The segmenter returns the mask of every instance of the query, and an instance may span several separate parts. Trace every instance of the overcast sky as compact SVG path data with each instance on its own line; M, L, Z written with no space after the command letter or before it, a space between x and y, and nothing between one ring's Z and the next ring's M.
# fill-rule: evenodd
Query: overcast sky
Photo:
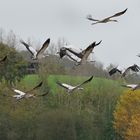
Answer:
M96 59L102 62L107 66L111 63L115 64L119 64L123 66L127 66L135 63L140 65L140 59L136 56L140 51L139 41L140 37L140 0L10 0L0 0L0 27L7 31L11 30L22 39L26 40L30 37L40 41L42 44L49 36L52 42L56 42L58 38L65 38L68 42L72 44L78 48L85 48L94 41L98 41L102 40L102 44L96 47L94 51L95 53ZM117 23L99 24L92 26L90 21L86 20L87 14L91 14L94 18L100 19L125 9L128 8L128 10L125 14L121 16L116 18L120 21Z

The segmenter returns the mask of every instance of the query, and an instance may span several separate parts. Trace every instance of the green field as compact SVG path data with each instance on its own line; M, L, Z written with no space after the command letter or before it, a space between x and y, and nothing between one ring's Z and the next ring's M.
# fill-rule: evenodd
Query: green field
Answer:
M99 92L104 90L105 91L110 91L115 89L113 88L117 89L117 91L122 89L121 85L120 87L120 82L102 78L94 77L92 81L86 85L83 86L85 87L84 90L86 92L95 91L99 90L97 91ZM89 78L89 77L74 76L64 75L49 75L48 79L46 80L48 84L48 85L53 93L57 93L59 90L59 92L64 90L63 88L59 87L56 83L56 81L58 81L73 85L76 85ZM19 83L22 85L23 85L28 88L33 87L38 83L41 81L41 80L38 75L28 75Z
M23 78L19 84L19 85L23 85L28 88L31 87L35 86L38 82L39 80L39 76L37 75L31 74L33 75L28 75Z

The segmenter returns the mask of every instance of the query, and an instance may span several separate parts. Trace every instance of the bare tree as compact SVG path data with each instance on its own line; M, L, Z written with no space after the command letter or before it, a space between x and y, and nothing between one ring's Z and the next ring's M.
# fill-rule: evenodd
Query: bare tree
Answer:
M4 36L5 32L1 27L0 30L0 43L3 43L4 41Z
M8 45L9 46L15 48L16 48L17 44L17 38L13 31L11 30L8 34L6 38L6 42Z

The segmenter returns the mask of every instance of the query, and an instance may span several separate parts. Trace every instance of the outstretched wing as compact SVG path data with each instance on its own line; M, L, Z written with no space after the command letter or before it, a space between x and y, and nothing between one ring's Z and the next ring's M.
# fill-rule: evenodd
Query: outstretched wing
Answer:
M60 86L66 89L75 88L72 86L64 83L60 83L59 81L55 82Z
M138 89L140 85L138 84L130 84L126 85L120 85L127 88L132 88L130 89L134 90Z
M83 54L82 56L82 53L77 52L70 48L66 48L66 50L67 50L71 53L75 55L80 58L82 58Z
M128 86L124 84L120 85L123 87L130 88L132 87L128 87Z
M48 38L44 43L41 48L37 53L37 56L41 55L46 49L48 46L50 42L50 38Z
M37 54L36 50L23 41L21 39L20 41L26 48L31 54L32 55L36 55Z
M7 58L7 56L4 57L4 58L0 60L0 63L4 62Z
M137 72L140 70L140 67L138 65L136 68Z
M97 46L100 44L101 44L102 40L100 41L99 42L94 45Z
M96 42L94 42L90 45L84 50L82 52L83 56L79 64L80 64L84 61L87 60L88 56L91 54L95 46L99 45L102 41L100 41L100 42L96 44Z
M131 70L135 72L138 72L140 69L140 67L138 65L134 64L135 65L131 66Z
M91 51L92 53L92 51L95 46L96 42L93 42L93 43L89 45L86 49L81 52L84 56L88 51L89 55Z
M95 46L98 46L102 41L101 39L101 41L97 43L95 42L94 42L87 47L86 49L81 52L83 55L88 51L92 49L93 50Z
M16 89L13 89L14 92L22 96L26 94L26 93Z
M78 61L72 57L72 56L67 53L66 55L73 61L77 63L78 63Z
M117 13L112 16L105 18L106 19L107 19L119 16L123 15L127 10L127 7L126 9L122 11Z
M111 76L117 72L119 72L121 74L122 73L121 70L117 69L117 67L114 68L112 68L109 72L110 77Z
M138 67L135 63L134 65L130 66L123 72L122 77L123 77L131 70L135 72L138 72L140 70L139 65Z
M111 76L117 72L116 68L117 70L116 66L115 68L113 68L108 72L110 76Z
M123 72L121 77L125 77L128 72L130 71L130 67L129 67Z
M80 84L75 87L75 89L78 88L83 85L89 82L93 79L93 77L92 75L89 79Z
M93 20L92 15L87 15L87 17L85 17L89 20L94 21L98 21L100 20L94 19Z
M40 83L30 90L25 92L30 92L37 89L42 86L43 82L41 81Z

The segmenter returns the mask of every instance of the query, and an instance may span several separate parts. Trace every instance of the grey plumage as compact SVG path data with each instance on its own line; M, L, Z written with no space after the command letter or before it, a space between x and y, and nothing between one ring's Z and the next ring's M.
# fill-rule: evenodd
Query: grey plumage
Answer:
M50 42L50 38L48 38L43 44L41 48L40 47L39 51L37 51L32 47L30 46L22 40L19 41L26 47L26 48L30 53L31 54L31 58L35 60L40 58L43 57L44 57L43 54L44 52L47 48L48 47Z
M81 87L81 86L89 82L93 79L93 76L92 76L87 80L85 81L80 84L76 85L78 86L73 86L63 83L62 83L58 81L56 83L60 86L64 88L69 92L67 93L70 93L77 89L84 89L79 87Z
M113 15L106 18L100 20L92 18L92 16L90 15L87 16L87 19L91 21L95 21L96 22L92 23L92 25L100 23L114 22L117 22L117 20L113 20L112 18L120 16L124 14L127 10L127 7L126 9Z

